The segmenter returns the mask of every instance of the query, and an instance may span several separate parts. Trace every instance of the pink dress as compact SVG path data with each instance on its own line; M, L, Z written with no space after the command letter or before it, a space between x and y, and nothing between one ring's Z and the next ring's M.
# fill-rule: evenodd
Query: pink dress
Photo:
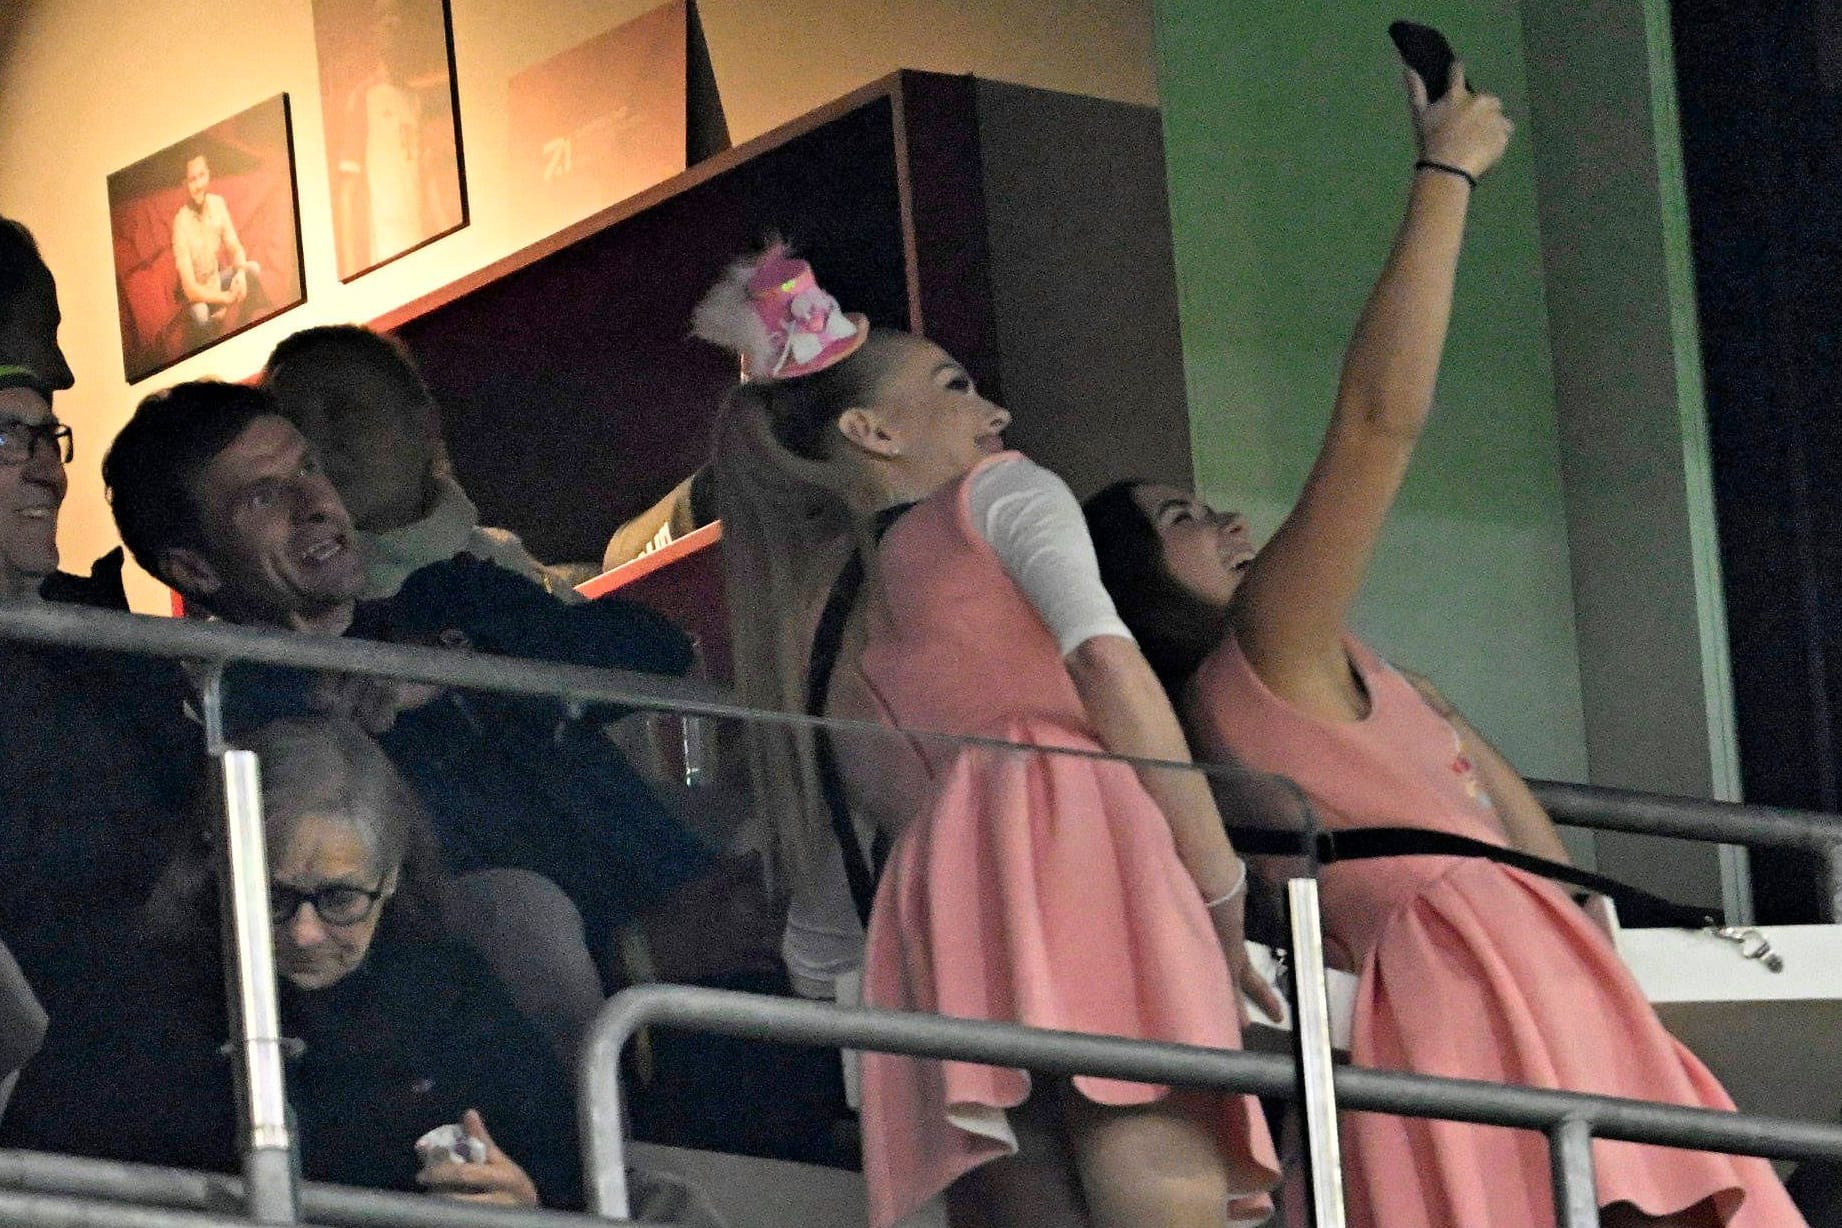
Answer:
M1553 882L1481 859L1425 856L1334 863L1322 869L1320 888L1330 958L1360 975L1350 1057L1359 1065L1732 1110L1732 1102L1703 1064L1665 1030L1602 931ZM1357 722L1331 722L1307 715L1267 690L1232 637L1205 662L1191 683L1188 707L1202 754L1293 777L1329 829L1400 825L1426 827L1502 844L1508 841L1454 728L1423 701L1407 680L1352 638L1347 650L1367 690L1372 712ZM1535 1132L1370 1114L1348 1114L1342 1128L1349 1220L1353 1228L1546 1228L1554 1223L1546 1140ZM1748 1228L1804 1224L1768 1162L1600 1140L1595 1148L1600 1205L1628 1201L1652 1216L1681 1211L1712 1196L1725 1223Z
M917 740L930 788L892 850L875 901L867 940L864 999L873 1006L1236 1049L1240 1038L1227 966L1196 888L1178 858L1166 820L1129 766L1093 759L957 747ZM858 678L886 721L907 729L966 733L1050 746L1100 750L1054 639L968 519L965 478L904 513L883 539ZM863 1132L871 1224L884 1228L923 1205L963 1173L1011 1151L1001 1113L1025 1101L1031 1085L1024 1071L866 1054L863 1061ZM1250 1224L1267 1216L1279 1166L1257 1104L1251 1097L1222 1096L1218 1135L1237 1199L1230 1216ZM1077 1089L1100 1104L1133 1105L1158 1100L1167 1088L1100 1078L1078 1078Z

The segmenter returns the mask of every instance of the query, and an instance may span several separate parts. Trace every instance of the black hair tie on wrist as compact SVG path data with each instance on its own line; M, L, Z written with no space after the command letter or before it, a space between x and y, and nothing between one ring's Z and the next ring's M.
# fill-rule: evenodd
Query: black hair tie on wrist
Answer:
M1432 170L1460 177L1474 190L1479 186L1477 177L1463 168L1446 163L1426 159L1422 159L1415 162L1414 166L1416 170Z

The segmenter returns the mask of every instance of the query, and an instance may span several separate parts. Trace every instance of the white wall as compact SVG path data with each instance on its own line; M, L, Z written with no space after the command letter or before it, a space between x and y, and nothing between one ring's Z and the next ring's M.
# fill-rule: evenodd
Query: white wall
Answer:
M658 0L451 0L471 220L469 227L347 285L337 282L310 0L7 0L11 47L0 46L0 210L32 227L58 279L65 322L62 338L79 383L59 398L58 411L78 431L78 454L59 535L67 566L79 567L117 542L102 499L98 463L106 444L145 393L191 377L249 375L283 335L316 323L370 319L544 237L506 194L506 89L509 76L651 8ZM290 94L308 298L307 303L129 388L122 375L105 182L108 173L281 91ZM763 0L702 0L699 7L732 138L739 143L900 67L964 73L1141 103L1156 102L1149 0L861 0L830 6ZM137 608L162 609L165 594L148 579L131 583Z

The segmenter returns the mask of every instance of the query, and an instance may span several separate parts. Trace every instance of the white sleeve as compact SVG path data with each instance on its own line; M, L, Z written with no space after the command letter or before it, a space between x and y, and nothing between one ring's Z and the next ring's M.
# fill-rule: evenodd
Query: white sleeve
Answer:
M973 528L993 547L1005 570L1053 633L1064 657L1095 635L1113 635L1133 639L1101 581L1097 560L1081 509L1070 488L1055 474L1022 457L989 465L974 477L967 494Z

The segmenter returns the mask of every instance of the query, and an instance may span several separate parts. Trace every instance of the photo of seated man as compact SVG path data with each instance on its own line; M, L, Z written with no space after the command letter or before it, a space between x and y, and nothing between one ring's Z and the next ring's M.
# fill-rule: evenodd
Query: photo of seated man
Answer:
M223 196L210 191L211 173L207 157L201 152L188 158L185 165L186 200L172 218L173 249L181 294L186 303L185 322L198 342L222 329L233 308L250 300L253 310L260 310L262 266L248 257Z
M110 234L125 379L132 383L301 303L305 298L288 98L279 94L151 152L107 176Z

